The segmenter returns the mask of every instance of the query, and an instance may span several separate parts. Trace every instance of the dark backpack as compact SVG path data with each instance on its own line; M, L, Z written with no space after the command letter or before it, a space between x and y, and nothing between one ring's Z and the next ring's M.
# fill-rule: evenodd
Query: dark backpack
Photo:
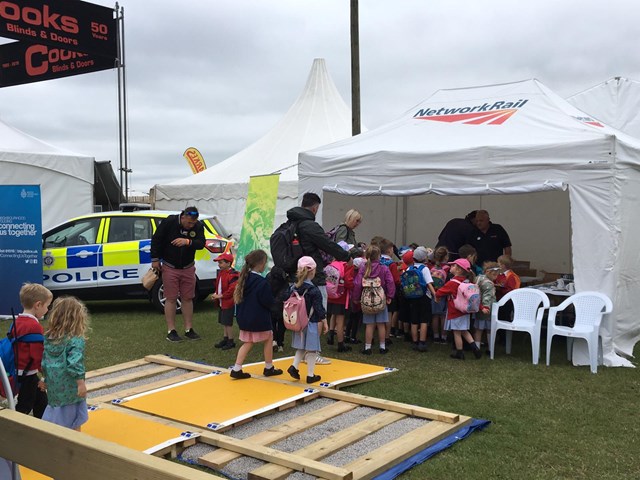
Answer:
M298 223L289 220L281 225L273 232L270 238L270 249L275 268L287 274L292 274L296 272L298 260L304 255L296 233Z
M10 385L15 396L19 387L19 382L15 382L18 378L17 371L17 358L18 342L31 343L44 342L43 334L35 333L26 334L21 336L16 336L16 331L15 322L13 322L10 327L5 338L0 341L0 357L8 377ZM0 394L6 397L6 393L0 383ZM29 370L31 363L30 361L24 369L25 372Z
M329 231L325 232L325 236L331 241L335 242L336 234L339 228L346 224L339 224L330 229ZM325 265L328 265L334 261L335 257L321 250L320 251L321 256Z

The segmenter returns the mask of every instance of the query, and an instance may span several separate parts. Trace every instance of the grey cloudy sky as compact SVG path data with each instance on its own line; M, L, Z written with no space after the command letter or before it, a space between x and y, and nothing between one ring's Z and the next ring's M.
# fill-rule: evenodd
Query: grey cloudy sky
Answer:
M129 118L130 184L134 193L147 192L153 185L189 176L191 171L181 155L188 146L199 148L209 167L244 148L268 131L290 107L303 87L314 57L325 58L330 73L347 104L350 100L349 0L121 0L125 15ZM441 88L455 88L536 78L565 97L616 76L640 79L640 2L625 0L521 0L360 0L360 33L362 122L371 129L390 121ZM49 143L119 165L118 154L117 95L115 70L74 77L0 89L0 120ZM101 0L91 2L110 7L114 4Z

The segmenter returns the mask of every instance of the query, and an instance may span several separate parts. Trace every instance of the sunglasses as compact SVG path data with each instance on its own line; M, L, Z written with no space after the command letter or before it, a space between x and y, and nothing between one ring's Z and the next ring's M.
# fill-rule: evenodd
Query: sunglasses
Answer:
M196 218L198 218L199 214L199 212L195 211L185 211L184 214L185 215Z

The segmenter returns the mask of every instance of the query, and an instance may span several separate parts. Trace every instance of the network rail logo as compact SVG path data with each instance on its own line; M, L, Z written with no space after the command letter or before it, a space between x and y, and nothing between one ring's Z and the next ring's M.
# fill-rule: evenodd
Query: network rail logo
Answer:
M444 107L437 109L426 108L418 110L413 117L420 120L426 120L450 123L459 123L471 125L501 125L513 115L528 102L528 99L520 99L516 102L500 101L492 103L484 103L480 105L450 108Z

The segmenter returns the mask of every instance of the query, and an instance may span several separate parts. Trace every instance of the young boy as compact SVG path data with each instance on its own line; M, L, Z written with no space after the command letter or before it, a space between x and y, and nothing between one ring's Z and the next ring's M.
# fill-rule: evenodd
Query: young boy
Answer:
M41 364L44 348L43 342L28 343L24 342L17 342L16 362L18 371L19 392L16 410L22 413L28 414L33 411L33 415L37 418L41 418L48 403L45 384L39 377L41 370ZM44 334L44 330L39 321L47 312L53 299L53 293L40 284L25 283L19 293L20 301L24 311L16 317L15 324L15 336L19 337L28 334Z
M410 264L403 275L407 276L409 271L414 270L422 277L420 282L424 290L424 294L418 298L407 298L407 291L403 288L410 323L412 340L414 344L413 349L420 352L427 352L427 331L428 327L431 322L431 298L435 298L436 293L433 285L433 281L429 269L425 264L428 258L428 253L425 247L418 247L413 252L413 258L406 257Z
M233 296L238 278L238 272L232 268L234 258L232 254L224 253L214 259L219 265L218 275L216 279L216 288L212 298L220 304L219 317L219 323L223 326L224 336L222 340L213 346L225 350L235 348L233 329L233 322L235 307Z
M495 282L496 286L496 297L498 301L505 295L511 291L521 287L521 278L514 272L511 269L513 265L513 261L509 255L503 255L497 258L501 273L498 276ZM500 319L510 320L513 313L513 303L510 301L501 307L501 311L499 315Z

